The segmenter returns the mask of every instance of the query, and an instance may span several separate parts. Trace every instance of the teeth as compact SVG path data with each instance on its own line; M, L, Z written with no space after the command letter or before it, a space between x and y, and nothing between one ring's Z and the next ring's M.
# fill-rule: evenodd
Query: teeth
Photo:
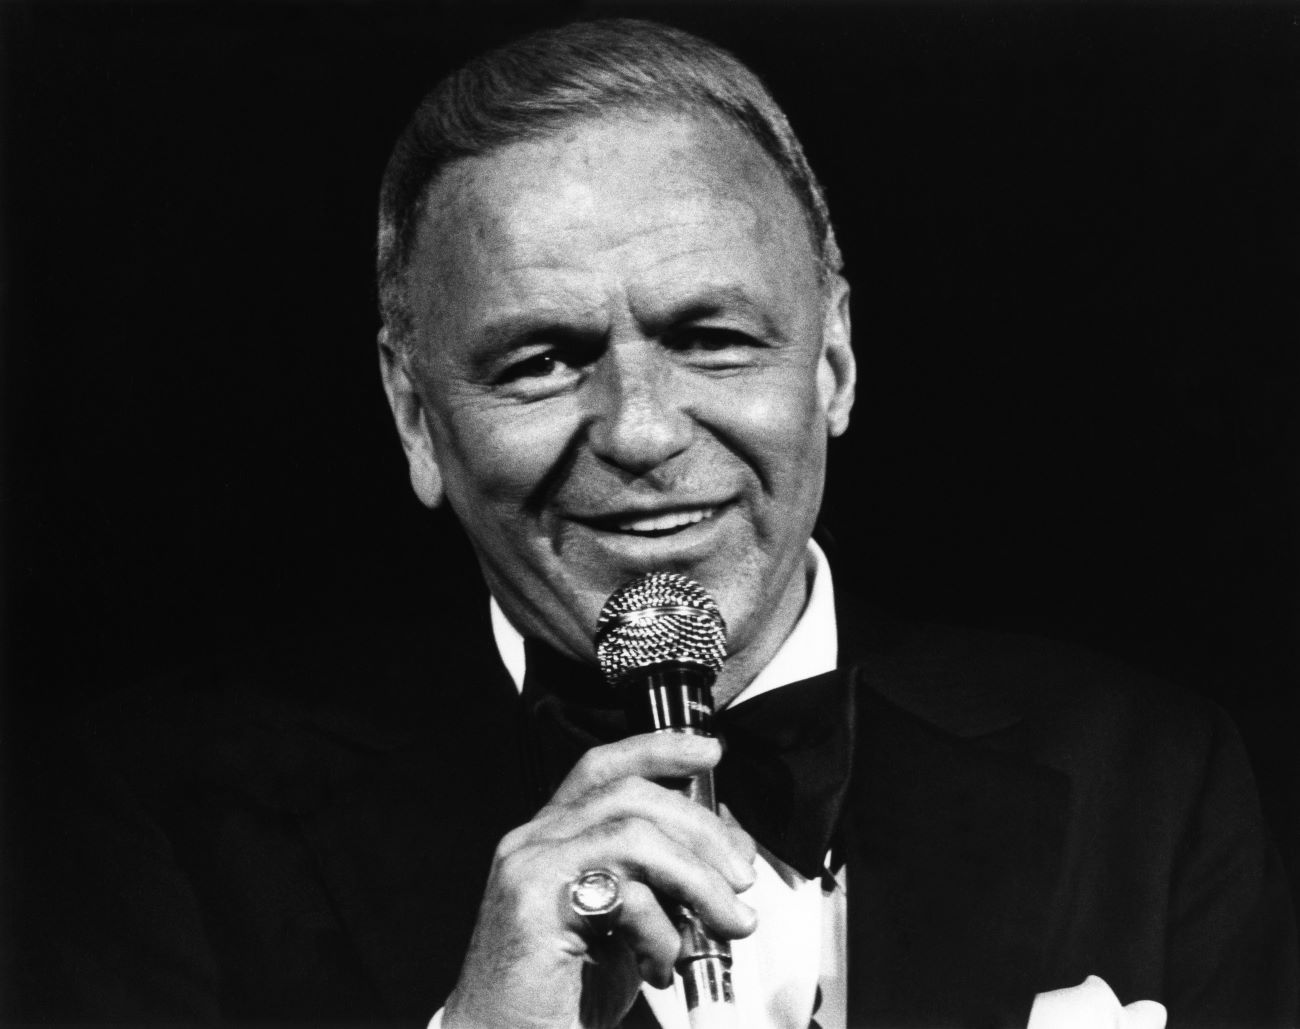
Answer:
M692 511L684 511L623 521L617 526L621 531L640 532L660 532L675 529L700 522L710 517L713 513L713 509L699 509Z

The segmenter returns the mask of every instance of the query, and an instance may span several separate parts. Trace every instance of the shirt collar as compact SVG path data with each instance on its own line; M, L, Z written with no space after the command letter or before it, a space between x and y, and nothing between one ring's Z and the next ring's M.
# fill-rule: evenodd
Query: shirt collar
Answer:
M832 577L827 559L818 545L810 540L808 546L809 559L812 565L811 587L806 605L793 629L771 660L745 689L730 702L731 707L781 686L833 670L837 664L837 631ZM490 600L491 627L498 652L517 689L522 690L525 671L524 638L508 619L493 596Z

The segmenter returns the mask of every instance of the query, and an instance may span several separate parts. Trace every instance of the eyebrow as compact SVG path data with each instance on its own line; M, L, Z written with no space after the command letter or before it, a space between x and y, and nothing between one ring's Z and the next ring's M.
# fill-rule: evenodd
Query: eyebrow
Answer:
M518 311L491 318L474 332L476 341L471 359L472 368L477 373L488 373L507 353L543 339L573 339L595 332L603 332L603 322L543 309L536 311Z
M489 319L475 331L476 344L472 362L476 371L487 372L504 354L545 338L571 340L608 331L603 311L599 307L577 312L548 309L512 311ZM768 305L757 302L744 288L736 285L704 286L676 302L669 300L644 327L650 335L656 336L675 327L730 314L751 318L765 334L780 342L786 342L789 335L774 317Z
M719 285L705 288L667 311L666 326L679 325L727 314L739 314L750 318L757 323L763 332L779 340L785 341L787 334L773 316L769 306L759 303L743 288L733 285Z

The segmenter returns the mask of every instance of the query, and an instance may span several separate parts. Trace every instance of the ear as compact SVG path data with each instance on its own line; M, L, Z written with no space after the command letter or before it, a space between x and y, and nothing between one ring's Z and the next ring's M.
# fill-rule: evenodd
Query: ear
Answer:
M381 375L388 400L408 464L410 481L417 498L429 508L439 507L444 499L443 481L437 462L430 432L425 400L414 380L407 358L390 343L386 327L380 330L378 341Z
M851 345L851 328L849 304L849 284L837 273L826 286L824 306L822 356L818 371L818 386L819 396L827 419L828 431L831 436L840 436L847 430L856 390L856 363Z

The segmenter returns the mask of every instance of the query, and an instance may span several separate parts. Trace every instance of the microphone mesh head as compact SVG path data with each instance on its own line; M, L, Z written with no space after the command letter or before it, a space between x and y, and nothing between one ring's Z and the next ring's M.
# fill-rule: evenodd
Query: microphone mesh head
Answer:
M604 605L597 622L596 645L598 660L607 681L613 686L631 672L666 663L681 663L698 665L716 674L721 668L726 655L726 629L724 620L714 600L700 584L684 576L673 573L651 573L633 580L613 593Z

